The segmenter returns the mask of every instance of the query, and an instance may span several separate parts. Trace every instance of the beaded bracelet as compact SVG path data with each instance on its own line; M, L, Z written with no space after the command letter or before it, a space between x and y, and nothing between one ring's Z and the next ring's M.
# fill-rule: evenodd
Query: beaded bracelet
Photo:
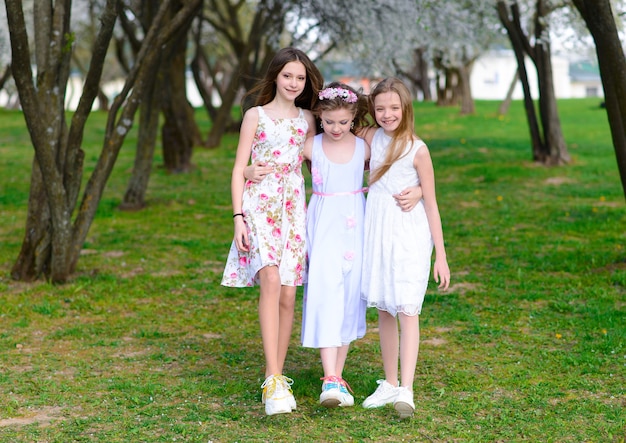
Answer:
M233 215L233 219L234 218L238 216L240 216L244 217L244 214L242 213L237 213Z

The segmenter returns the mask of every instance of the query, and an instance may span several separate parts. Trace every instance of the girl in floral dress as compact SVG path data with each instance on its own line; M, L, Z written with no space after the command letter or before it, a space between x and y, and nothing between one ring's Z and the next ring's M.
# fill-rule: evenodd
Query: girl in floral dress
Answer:
M231 182L234 229L234 237L223 274L222 285L234 287L260 285L259 318L266 366L262 397L267 415L290 412L297 407L290 385L294 382L282 374L292 330L295 303L296 287L303 285L306 275L306 217L304 181L301 171L302 153L305 139L315 134L315 119L309 111L317 99L317 94L323 83L321 73L303 52L294 48L284 48L277 53L271 62L264 78L250 93L256 97L256 106L246 111L243 118ZM260 183L244 180L244 169L250 160L264 163L272 169Z

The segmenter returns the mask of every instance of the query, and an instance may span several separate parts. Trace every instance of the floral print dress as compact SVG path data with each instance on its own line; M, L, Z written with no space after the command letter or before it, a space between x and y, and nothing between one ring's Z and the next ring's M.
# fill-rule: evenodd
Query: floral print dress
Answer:
M274 167L274 172L266 176L261 182L256 184L248 180L245 184L242 202L242 210L247 228L250 245L250 252L239 252L233 242L230 249L222 279L222 286L239 287L253 286L259 283L258 271L266 266L278 266L282 286L302 286L306 277L306 198L304 190L304 180L301 169L303 158L302 154L308 128L308 124L301 109L297 118L271 119L259 105L258 110L258 124L252 146L251 160L263 162Z

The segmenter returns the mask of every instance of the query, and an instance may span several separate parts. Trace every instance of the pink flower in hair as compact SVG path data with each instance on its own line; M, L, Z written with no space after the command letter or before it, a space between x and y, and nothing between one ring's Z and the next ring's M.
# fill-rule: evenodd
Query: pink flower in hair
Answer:
M353 92L347 89L341 88L325 88L319 92L318 96L320 100L332 100L338 98L340 98L347 103L356 103L358 99L357 95Z

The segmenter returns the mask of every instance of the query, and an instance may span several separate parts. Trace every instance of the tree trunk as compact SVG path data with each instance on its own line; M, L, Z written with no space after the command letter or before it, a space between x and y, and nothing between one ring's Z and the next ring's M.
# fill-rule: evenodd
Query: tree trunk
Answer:
M546 38L542 38L547 31L543 23L547 14L545 0L537 0L537 13L535 17L535 33L534 60L537 72L539 95L539 105L544 137L544 149L540 161L545 164L552 165L558 165L570 162L570 158L562 132L555 93L551 57L550 43Z
M161 93L163 86L164 75L160 56L155 71L157 75L147 78L140 107L140 116L138 128L138 137L133 170L120 209L125 210L139 210L145 207L145 197L151 173L159 125L159 119L161 107Z
M422 92L422 101L432 101L432 94L430 88L430 81L428 71L428 63L424 55L426 51L426 47L420 47L413 50L413 64L410 70L404 70L398 62L394 58L392 61L396 72L402 76L408 79L417 92ZM415 95L419 98L418 94Z
M179 31L174 39L165 51L167 55L163 63L169 67L166 71L167 79L164 86L164 95L162 105L165 120L162 129L162 138L164 165L167 171L177 173L190 171L191 167L191 161L193 146L202 144L200 133L195 121L193 109L187 100L186 85L186 55L187 37L191 22L190 20L185 27ZM172 12L181 9L183 4L176 0Z
M433 62L436 72L437 106L453 106L461 103L461 96L460 92L462 89L459 84L460 80L459 71L455 68L450 68L443 64L440 58L434 57Z
M161 20L156 20L144 41L144 45L128 77L123 90L116 98L110 110L101 154L84 191L80 206L75 211L82 182L83 152L80 148L86 121L98 93L101 74L117 16L117 0L108 0L102 14L100 30L95 40L89 70L83 86L83 92L68 131L65 119L64 101L71 53L69 25L71 1L36 2L36 57L37 77L35 85L33 79L29 41L20 0L5 0L12 52L12 69L36 156L31 177L31 190L25 236L20 253L12 269L12 277L18 280L30 281L44 275L53 283L64 283L74 270L106 184L124 139L131 127L145 79L152 74L151 69L162 45L172 37L173 32L199 5L199 0L191 0L183 12L166 27L161 27ZM116 117L123 104L124 106L117 121Z
M558 165L570 162L570 158L562 132L555 93L554 86L549 45L546 43L536 43L536 54L538 78L539 96L539 106L545 142L540 161L545 164L552 165Z
M585 21L595 43L604 93L607 114L624 195L626 196L626 60L617 30L613 14L609 0L574 0L575 5Z
M521 28L518 3L511 4L511 9L512 19L509 18L508 5L502 0L498 0L497 4L497 8L500 20L507 32L516 57L518 68L518 72L523 90L525 111L527 118L531 140L532 150L532 157L534 161L538 161L541 157L544 150L544 145L537 119L536 112L530 89L525 63L525 36Z
M201 13L197 21L197 26L194 32L194 41L195 49L194 56L190 65L193 75L195 84L201 96L210 121L214 121L217 115L217 111L213 103L213 94L218 83L215 73L202 46L202 30L205 21ZM219 63L218 59L215 64Z
M502 116L507 114L511 103L516 84L519 80L519 70L516 70L514 74L513 78L511 82L505 98L500 105L498 109L498 115Z
M16 0L6 0L6 6L12 53L12 69L29 132L35 151L35 157L31 178L31 187L25 237L20 252L12 269L12 277L29 282L44 274L53 281L65 281L71 271L72 251L72 232L71 215L75 194L76 178L81 176L82 152L74 142L76 138L73 132L68 134L65 118L64 100L69 73L70 51L66 50L68 42L71 5L69 1L52 3L48 2L35 2L35 58L37 69L36 86L33 79L29 44L21 2ZM110 20L103 19L103 32L112 31L115 18ZM74 119L78 123L81 117L79 108Z
M240 75L234 75L231 78L222 97L222 102L220 107L217 112L206 141L206 146L210 148L218 147L223 135L232 123L232 108L238 95L240 84ZM245 72L246 67L242 66L240 69L236 69L235 72ZM248 64L244 61L244 65Z
M188 122L190 118L189 105L185 97L180 97L180 85L175 85L179 77L180 70L176 69L180 64L180 58L177 54L171 61L171 65L166 68L168 80L164 83L162 109L164 116L164 122L161 131L163 157L166 170L171 173L188 172L191 168L191 160L193 145L192 135L188 130ZM183 53L183 76L185 66Z
M10 77L11 79L11 64L10 64L8 65L7 65L4 72L0 77L0 90L4 89L4 86L6 82Z
M12 279L24 281L33 281L41 274L49 275L50 250L51 218L41 173L37 160L34 157L32 168L28 208L26 223L26 233L18 256L11 270Z
M195 37L196 42L195 45L196 46L195 55L191 63L191 68L196 86L200 94L207 111L208 117L212 122L215 118L217 112L212 102L212 98L215 84L210 73L210 67L205 55L200 45L200 30L198 30Z
M461 107L460 114L465 115L473 114L475 111L475 104L472 96L471 89L470 78L471 72L473 65L473 61L470 61L465 64L459 68L459 85L460 93Z
M426 48L422 47L415 50L414 54L416 61L416 70L419 74L418 73L419 78L418 85L423 95L423 100L428 102L432 101L432 95L430 85L430 80L428 70L428 63L424 55L426 51Z

